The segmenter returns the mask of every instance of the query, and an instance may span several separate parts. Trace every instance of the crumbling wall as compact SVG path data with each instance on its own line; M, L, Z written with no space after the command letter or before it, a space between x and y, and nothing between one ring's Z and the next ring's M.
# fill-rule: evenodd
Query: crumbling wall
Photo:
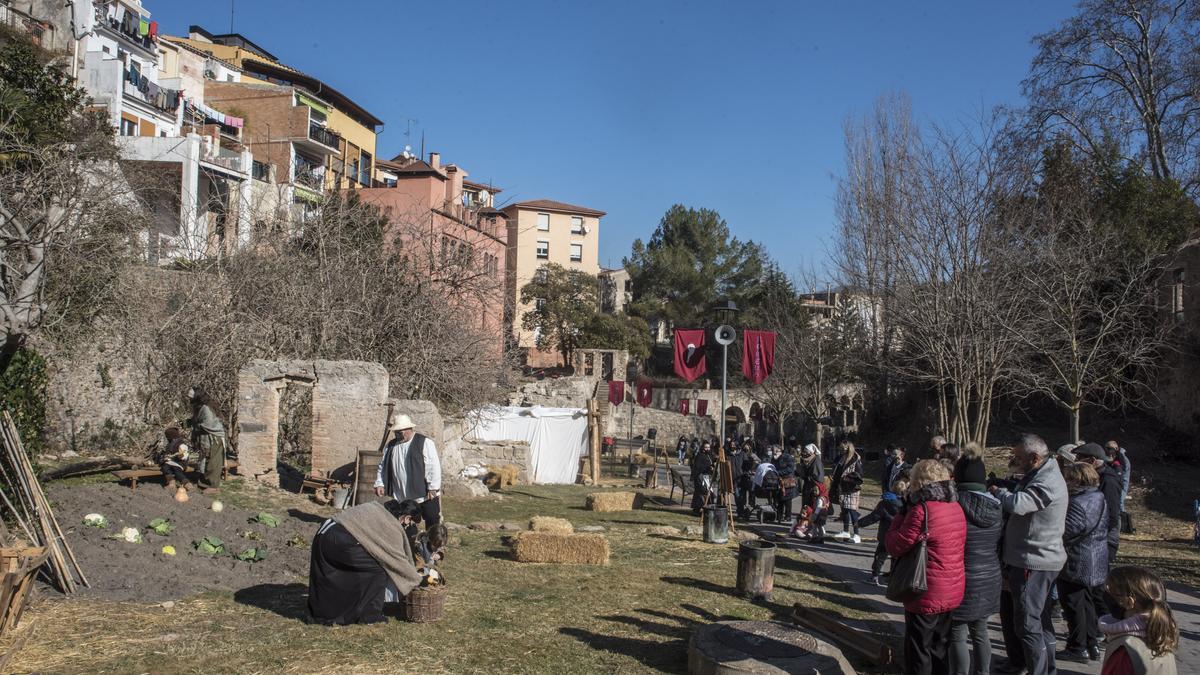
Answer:
M524 483L530 483L530 451L529 444L524 441L482 441L471 439L463 439L461 443L462 460L466 465L477 464L488 466L495 466L509 464L516 466L519 470L518 480Z
M272 485L278 485L279 478L276 472L280 397L289 381L313 386L312 415L312 469L315 474L343 477L352 472L359 450L377 450L384 434L387 414L388 373L381 365L367 362L310 360L274 361L252 360L238 372L238 449L240 472Z

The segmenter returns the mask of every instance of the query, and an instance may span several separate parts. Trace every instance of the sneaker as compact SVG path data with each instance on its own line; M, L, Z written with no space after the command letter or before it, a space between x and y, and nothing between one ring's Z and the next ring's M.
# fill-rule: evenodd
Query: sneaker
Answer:
M854 534L851 538L851 542L854 544L859 544L861 543L861 539L860 535L856 534Z
M833 536L834 539L839 540L847 540L851 538L851 533L844 531L842 531Z
M887 584L883 583L878 575L873 575L869 578L872 584L877 587L885 587Z
M1098 661L1101 660L1102 656L1099 645L1094 645L1089 647L1087 651L1089 658L1094 661Z

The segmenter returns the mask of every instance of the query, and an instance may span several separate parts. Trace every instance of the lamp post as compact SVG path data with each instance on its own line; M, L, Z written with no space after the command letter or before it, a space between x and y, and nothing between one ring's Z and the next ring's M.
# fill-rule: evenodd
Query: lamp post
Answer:
M739 310L735 303L731 300L725 300L712 307L718 322L714 337L717 343L722 346L722 381L720 415L719 457L723 462L725 458L724 448L726 437L725 432L727 401L727 380L728 346L736 341L736 330L729 324L733 323Z

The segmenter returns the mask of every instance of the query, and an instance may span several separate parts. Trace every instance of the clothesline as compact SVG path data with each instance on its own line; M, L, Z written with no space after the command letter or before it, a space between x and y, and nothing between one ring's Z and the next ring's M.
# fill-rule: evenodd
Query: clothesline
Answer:
M233 128L241 128L245 125L243 118L227 115L208 106L199 104L189 99L185 102L190 110L202 115L206 118Z

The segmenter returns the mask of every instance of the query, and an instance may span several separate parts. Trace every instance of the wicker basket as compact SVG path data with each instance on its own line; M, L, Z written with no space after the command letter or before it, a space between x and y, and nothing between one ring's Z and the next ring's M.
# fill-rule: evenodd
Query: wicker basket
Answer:
M443 617L446 595L446 584L441 584L436 586L415 587L404 599L402 606L402 616L405 621L423 623L436 622Z

